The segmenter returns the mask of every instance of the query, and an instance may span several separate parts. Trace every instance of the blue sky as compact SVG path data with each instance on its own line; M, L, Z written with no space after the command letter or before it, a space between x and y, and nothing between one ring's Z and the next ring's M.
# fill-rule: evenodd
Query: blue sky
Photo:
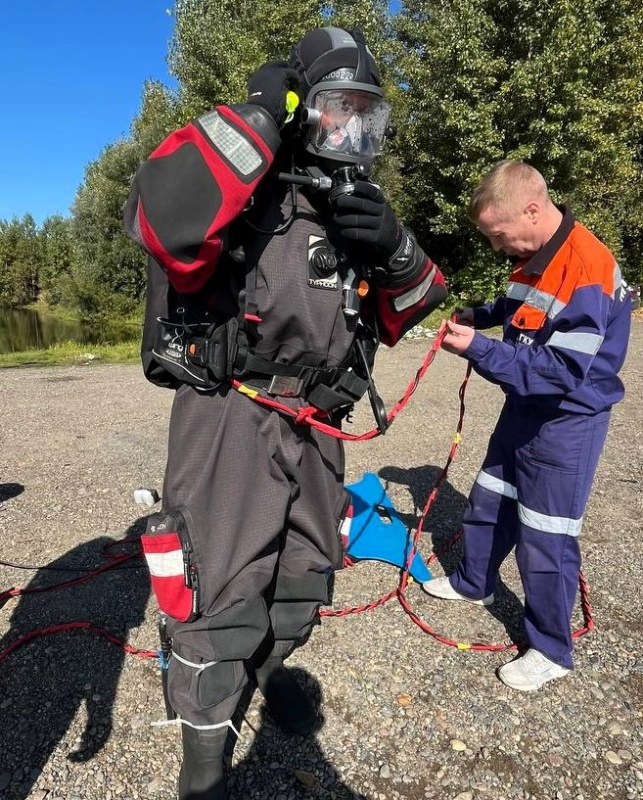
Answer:
M128 133L131 121L139 109L144 81L151 78L175 85L167 73L166 58L174 20L166 13L173 0L1 0L0 5L0 73L3 82L0 92L0 220L31 213L38 224L53 213L67 214L88 163L97 158L104 147Z

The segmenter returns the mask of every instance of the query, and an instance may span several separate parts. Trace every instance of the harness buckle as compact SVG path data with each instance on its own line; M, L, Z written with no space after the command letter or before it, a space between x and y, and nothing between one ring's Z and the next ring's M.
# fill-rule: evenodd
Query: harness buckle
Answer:
M301 377L293 376L287 376L273 375L267 389L267 393L274 396L291 397L299 397L303 391L304 382Z

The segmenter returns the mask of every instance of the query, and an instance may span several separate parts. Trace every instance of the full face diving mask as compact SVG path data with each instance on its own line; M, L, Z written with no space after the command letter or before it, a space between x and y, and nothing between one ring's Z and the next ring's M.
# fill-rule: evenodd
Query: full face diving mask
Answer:
M307 152L322 158L349 164L370 162L382 152L385 141L390 132L388 124L391 107L384 99L380 88L371 84L347 81L341 73L346 72L352 77L353 70L336 70L311 89L302 110L302 122L305 132L304 146Z

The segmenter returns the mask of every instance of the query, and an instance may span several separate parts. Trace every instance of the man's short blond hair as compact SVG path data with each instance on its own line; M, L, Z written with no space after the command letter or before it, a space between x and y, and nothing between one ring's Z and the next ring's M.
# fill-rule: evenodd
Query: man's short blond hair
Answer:
M475 223L485 209L493 207L503 219L511 220L521 213L525 205L533 199L547 204L551 202L547 186L543 176L533 167L521 161L505 160L496 164L485 176L474 192L468 208L468 215Z

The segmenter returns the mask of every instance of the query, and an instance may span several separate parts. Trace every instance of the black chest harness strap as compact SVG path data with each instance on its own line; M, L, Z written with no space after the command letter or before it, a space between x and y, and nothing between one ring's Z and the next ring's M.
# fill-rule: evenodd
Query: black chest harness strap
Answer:
M223 382L235 380L264 391L269 395L284 397L301 397L320 410L330 413L353 405L369 390L372 380L363 342L366 333L356 335L353 357L361 376L353 368L302 366L269 360L248 351L244 332L239 329L238 320L233 318L223 325L187 325L160 318L157 321L154 355L171 375L183 383L187 383L205 391L214 389Z
M198 321L193 324L185 323L184 308L177 307L174 314L170 311L168 317L157 317L154 332L153 356L176 381L190 384L204 391L215 389L223 382L243 384L271 397L301 398L309 405L337 419L350 413L354 404L368 393L379 430L383 433L388 426L386 410L376 391L371 372L378 343L377 336L364 325L358 323L352 346L345 365L328 367L287 364L257 355L249 347L250 332L246 329L248 321L260 320L256 300L258 269L246 263L244 247L239 246L228 253L235 270L245 269L245 288L241 296L239 313L224 323ZM179 306L188 302L184 295Z

